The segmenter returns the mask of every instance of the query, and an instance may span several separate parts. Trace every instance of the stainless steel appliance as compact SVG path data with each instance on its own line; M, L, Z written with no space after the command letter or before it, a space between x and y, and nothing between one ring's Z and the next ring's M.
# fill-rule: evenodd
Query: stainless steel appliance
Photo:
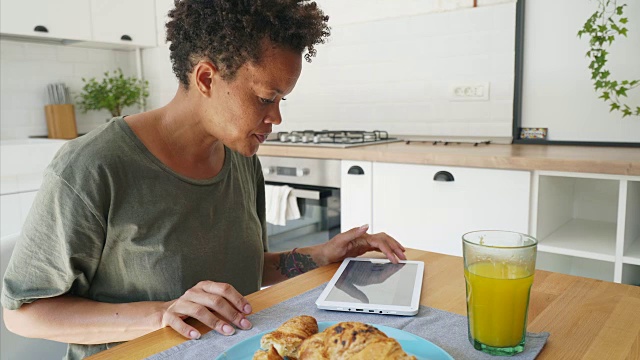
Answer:
M270 145L314 146L325 147L333 147L344 148L401 141L399 139L390 137L386 131L375 130L371 131L339 130L327 131L329 130L319 131L305 130L303 131L278 132L276 136L271 137L263 144Z
M289 250L296 247L304 247L326 242L340 232L340 177L341 161L335 160L260 156L265 182L270 185L287 185L293 188L292 193L296 196L301 215L300 219L287 221L286 225L282 226L267 223L267 231L269 239L269 250L275 252Z

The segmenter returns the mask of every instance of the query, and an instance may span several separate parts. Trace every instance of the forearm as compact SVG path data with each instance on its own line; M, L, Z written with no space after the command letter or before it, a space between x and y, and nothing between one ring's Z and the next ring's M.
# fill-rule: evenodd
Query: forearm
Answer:
M126 341L133 339L162 327L162 315L169 303L159 302L142 302L118 304L103 303L73 296L62 296L54 298L40 299L30 304L26 304L17 310L11 310L3 309L3 315L6 326L11 331L19 335L32 338L40 338L63 342L81 344L97 344Z
M328 262L322 250L322 245L315 246L297 249L292 253L291 251L276 253L265 253L263 275L263 286L267 286L275 284L327 264Z

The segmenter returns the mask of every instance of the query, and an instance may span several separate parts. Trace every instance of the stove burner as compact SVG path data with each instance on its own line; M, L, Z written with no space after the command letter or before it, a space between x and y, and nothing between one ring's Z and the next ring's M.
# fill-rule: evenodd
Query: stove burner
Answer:
M278 141L284 143L299 143L330 144L355 144L381 141L390 139L386 131L373 130L375 131L355 131L351 130L335 131L327 131L329 130L317 131L305 130L303 131L279 132L278 131L277 138L269 141Z
M434 140L436 141L430 140L407 140L404 143L408 145L412 143L412 142L417 143L431 143L435 145L441 144L446 146L447 145L454 144L458 145L463 144L467 144L474 145L472 146L476 147L479 145L488 145L492 142L490 140L476 141L469 140L467 141L456 141Z

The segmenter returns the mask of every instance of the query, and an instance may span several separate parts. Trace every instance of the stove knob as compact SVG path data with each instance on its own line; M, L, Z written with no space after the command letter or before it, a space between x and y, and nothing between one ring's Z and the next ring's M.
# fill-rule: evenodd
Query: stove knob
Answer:
M320 141L320 136L318 135L314 135L313 140L314 143L319 143Z
M283 142L287 142L288 134L281 134L280 137L280 141Z
M289 138L292 143L294 143L298 142L299 138L297 135L291 135Z
M273 167L263 167L262 170L264 175L276 174L275 173L275 168Z
M308 143L309 139L307 135L303 135L301 138L302 143Z
M296 169L296 176L300 177L303 176L308 175L310 171L309 170L308 168L303 168L301 169Z

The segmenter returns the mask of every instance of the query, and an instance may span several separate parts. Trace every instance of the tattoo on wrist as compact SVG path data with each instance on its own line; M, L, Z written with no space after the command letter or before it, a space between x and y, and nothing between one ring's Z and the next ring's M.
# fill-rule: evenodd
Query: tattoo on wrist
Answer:
M306 272L314 269L318 267L318 266L313 260L311 256L306 254L301 254L296 252L297 248L294 248L292 251L285 253L280 254L279 259L279 263L277 267L280 270L281 274L288 278L291 278Z

